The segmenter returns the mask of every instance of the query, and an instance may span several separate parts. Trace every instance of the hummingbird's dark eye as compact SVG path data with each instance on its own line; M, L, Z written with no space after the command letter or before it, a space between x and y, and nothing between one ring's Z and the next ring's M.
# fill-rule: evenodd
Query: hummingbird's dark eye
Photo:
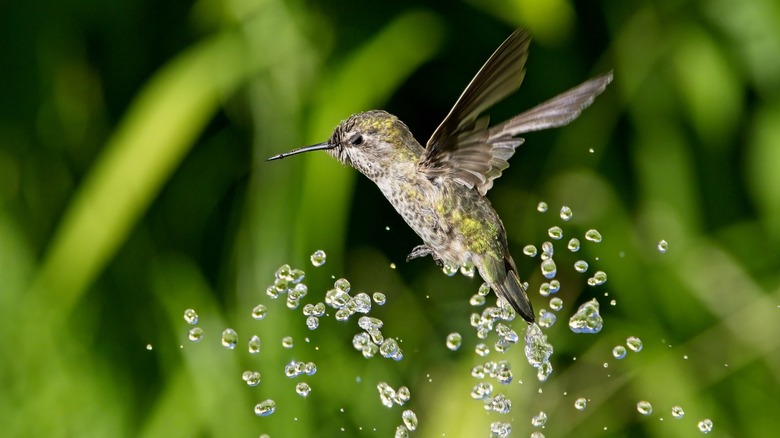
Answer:
M363 143L363 136L360 134L354 134L349 140L349 142L353 145L359 145Z

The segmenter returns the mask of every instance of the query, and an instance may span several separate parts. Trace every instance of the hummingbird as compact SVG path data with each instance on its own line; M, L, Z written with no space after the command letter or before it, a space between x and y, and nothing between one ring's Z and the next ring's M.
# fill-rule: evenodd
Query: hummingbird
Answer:
M411 251L406 261L430 255L440 265L456 267L472 264L498 297L508 303L529 324L535 321L533 308L508 249L506 232L502 222L486 196L494 182L509 165L508 160L525 140L519 134L566 125L578 117L612 81L612 71L591 79L531 109L493 126L484 111L519 88L525 74L525 66L531 37L525 29L516 29L496 50L473 78L424 147L416 140L406 125L395 116L382 110L372 110L352 115L338 124L327 141L269 157L269 161L305 152L323 150L342 163L351 166L373 181L405 221L424 242Z

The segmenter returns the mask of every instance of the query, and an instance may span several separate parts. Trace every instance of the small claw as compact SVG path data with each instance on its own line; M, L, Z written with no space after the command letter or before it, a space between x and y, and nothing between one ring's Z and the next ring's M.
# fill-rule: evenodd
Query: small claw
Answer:
M432 250L425 245L419 245L413 248L412 252L408 255L406 260L407 262L413 259L427 256L432 254Z

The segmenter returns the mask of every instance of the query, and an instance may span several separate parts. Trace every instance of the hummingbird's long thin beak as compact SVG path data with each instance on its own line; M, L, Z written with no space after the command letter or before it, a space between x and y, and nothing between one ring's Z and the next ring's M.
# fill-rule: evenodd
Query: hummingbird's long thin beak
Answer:
M325 150L334 148L337 146L326 142L321 143L309 146L303 147L286 152L267 158L267 161L270 161L285 158L285 157L301 153L319 150Z

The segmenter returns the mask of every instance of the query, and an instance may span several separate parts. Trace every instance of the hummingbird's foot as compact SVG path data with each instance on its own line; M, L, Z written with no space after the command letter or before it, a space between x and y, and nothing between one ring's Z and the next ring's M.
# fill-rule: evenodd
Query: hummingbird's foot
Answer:
M432 250L428 246L424 245L419 245L413 248L412 252L408 255L406 260L407 262L413 259L427 256L432 254Z

